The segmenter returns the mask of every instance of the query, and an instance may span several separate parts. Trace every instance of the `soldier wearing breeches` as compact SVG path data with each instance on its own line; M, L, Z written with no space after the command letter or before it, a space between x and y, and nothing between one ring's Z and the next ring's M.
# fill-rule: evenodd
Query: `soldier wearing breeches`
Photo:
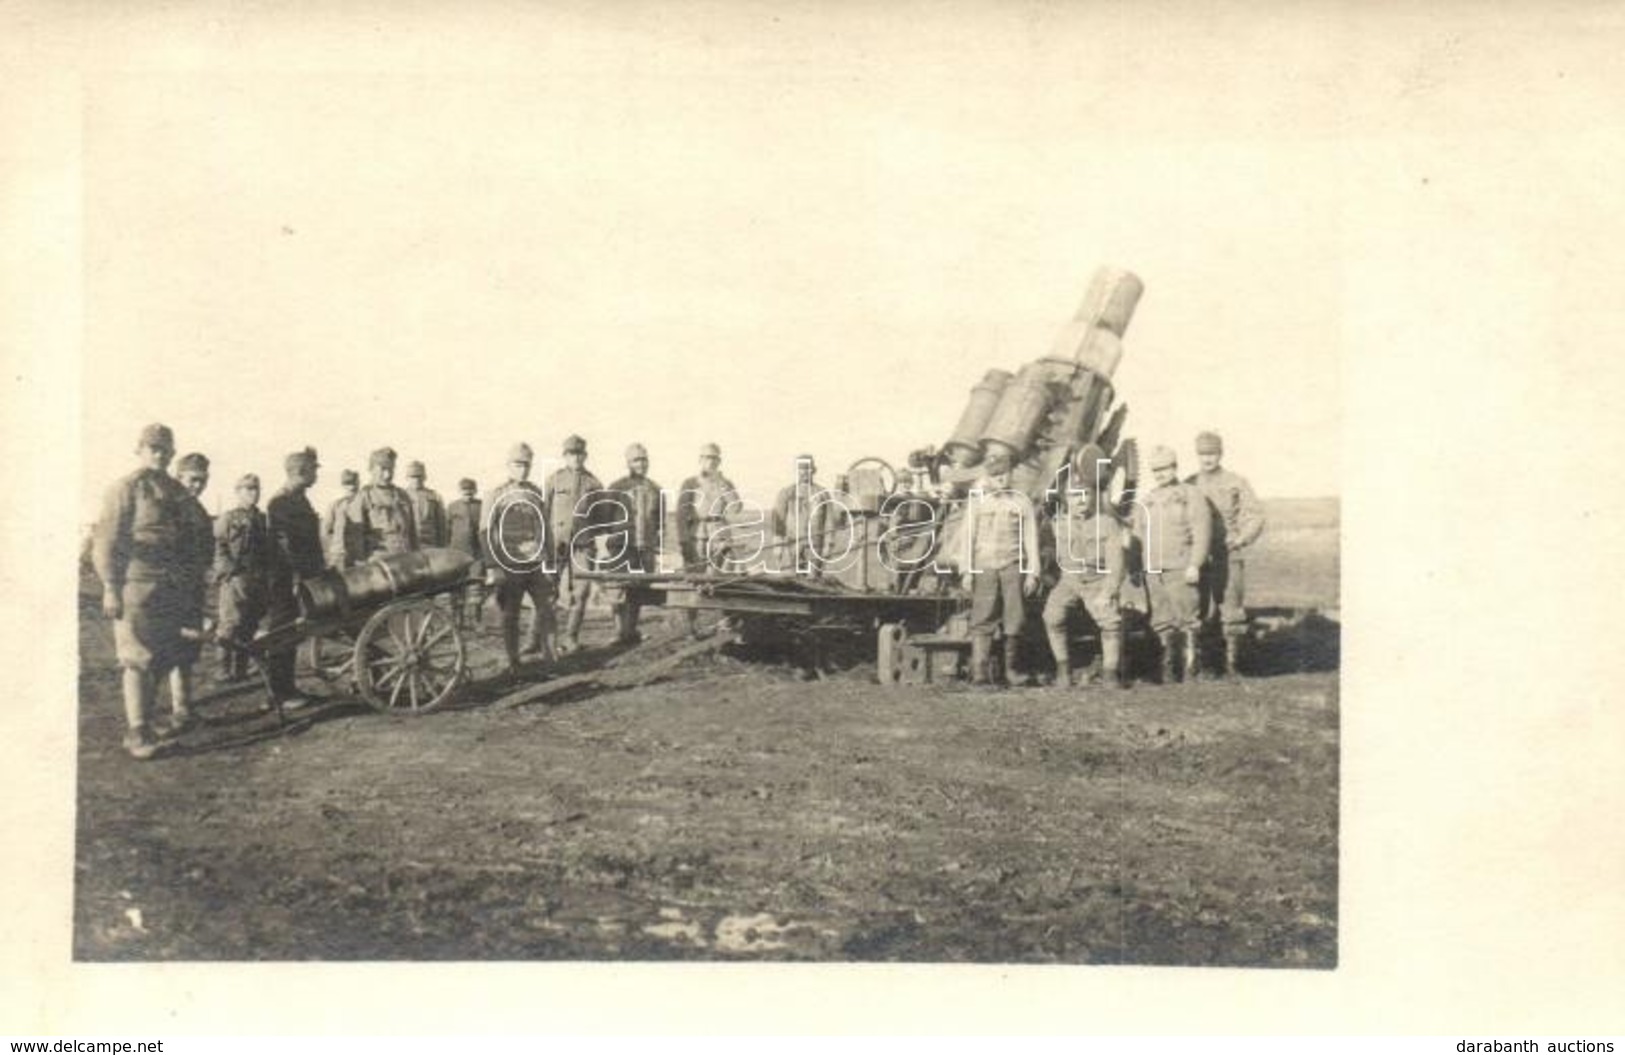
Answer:
M568 606L564 635L559 650L569 652L580 648L579 634L591 592L590 582L579 577L578 573L590 569L597 534L596 525L602 521L606 511L596 505L604 498L602 481L585 468L587 445L582 436L570 435L563 444L564 467L550 475L543 488L548 513L553 562L559 578L559 593Z
M320 521L306 494L317 478L319 466L316 451L308 447L285 457L286 484L266 506L271 552L267 602L267 623L275 629L298 620L297 589L303 580L323 573L324 563ZM267 671L273 700L290 709L306 702L294 684L295 650L290 647L267 656Z
M209 480L209 460L199 452L182 457L177 465L176 478L186 493L183 503L185 529L181 537L181 558L186 580L186 603L182 617L183 627L200 632L205 622L207 595L214 555L214 522L200 500ZM175 664L169 675L172 710L171 726L177 732L190 725L194 667L202 652L202 633L188 639L184 639Z
M182 541L186 532L183 502L185 490L165 471L174 456L174 436L168 427L156 424L144 428L135 449L142 468L116 482L108 492L92 538L92 562L104 585L102 604L103 615L114 621L115 650L122 670L122 695L128 730L124 740L125 749L136 759L150 759L159 748L150 722L158 683L178 663L184 648L182 633L188 600Z
M1126 569L1125 528L1110 511L1101 509L1096 488L1093 484L1067 491L1067 505L1053 521L1056 561L1060 574L1044 605L1043 618L1050 647L1057 663L1056 687L1071 685L1071 667L1068 649L1067 620L1072 609L1081 605L1099 629L1100 651L1105 683L1110 688L1122 688L1121 673L1122 641L1120 596Z
M216 522L214 578L219 590L219 637L230 643L222 646L223 675L227 681L240 681L248 676L248 657L245 649L253 639L265 612L269 549L267 529L264 515L257 507L261 484L257 475L250 473L240 478L236 486L238 506L222 514Z
M1184 679L1193 680L1199 669L1199 652L1196 646L1196 633L1199 626L1199 574L1211 548L1214 514L1211 505L1195 486L1179 482L1175 452L1166 447L1157 447L1149 459L1156 486L1139 499L1147 523L1142 534L1145 544L1145 577L1150 599L1152 628L1162 644L1162 673L1164 683L1174 680L1176 637L1184 637Z
M1200 470L1185 481L1199 488L1217 512L1212 550L1201 579L1201 617L1206 624L1218 623L1224 637L1226 674L1233 678L1239 675L1237 664L1239 648L1248 628L1245 604L1246 556L1265 528L1263 507L1246 478L1222 468L1223 443L1218 433L1202 432L1194 440Z
M1039 552L1036 509L1026 494L1010 489L1010 459L1001 451L993 451L983 463L983 474L972 488L966 515L966 549L972 583L971 634L971 681L977 684L987 684L993 631L1002 625L1004 637L1004 667L1006 680L1015 680L1021 635L1025 626L1025 598L1035 594L1039 585Z
M483 504L480 544L486 560L486 582L494 586L501 619L504 646L510 675L518 672L520 660L519 632L522 607L527 596L531 599L533 614L526 654L540 652L547 663L555 660L554 580L546 562L551 550L544 493L528 480L534 455L528 444L518 443L508 454L508 480L488 494Z
M719 470L721 455L718 445L709 442L700 449L700 472L684 480L681 486L675 516L680 549L685 571L697 573L726 571L729 566L728 525L727 514L738 506L739 500L735 487ZM697 613L692 609L683 609L689 637L697 635Z
M661 488L648 477L649 457L646 449L641 443L633 443L626 451L628 474L610 485L608 493L613 504L614 522L605 534L607 566L613 570L650 574L658 572L663 530ZM617 643L630 644L639 640L637 628L640 607L634 590L623 589L616 605Z

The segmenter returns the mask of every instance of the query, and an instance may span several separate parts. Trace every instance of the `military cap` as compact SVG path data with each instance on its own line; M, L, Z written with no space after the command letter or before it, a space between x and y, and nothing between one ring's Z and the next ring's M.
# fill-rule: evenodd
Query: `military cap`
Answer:
M354 469L343 469L340 475L340 481L341 485L359 485L359 474Z
M649 455L644 445L640 443L633 443L626 449L625 456L625 460L629 464L636 460L643 459L648 459Z
M426 472L424 464L420 461L415 460L408 463L405 474L407 478L416 478L421 479L426 476Z
M710 457L721 458L720 448L714 443L706 443L700 449L699 456L702 458Z
M1166 446L1158 446L1151 451L1148 462L1151 469L1170 467L1177 465L1177 457L1174 451Z
M1211 431L1202 431L1195 437L1195 449L1198 454L1210 453L1223 454L1223 442L1219 434Z
M802 463L809 463L816 464L815 457L811 454L802 454L797 456L796 461L798 465Z
M290 453L286 456L284 464L286 472L292 472L305 468L313 469L320 468L316 449L307 447L299 451Z
M508 452L507 461L512 462L523 462L529 465L533 460L533 450L527 443L521 442L511 447Z
M375 467L387 465L393 467L397 459L397 455L393 448L383 447L372 452L369 458L369 465Z
M194 452L186 455L180 459L176 471L180 473L193 472L209 472L209 459L203 454Z
M157 423L152 423L143 428L138 439L138 449L150 447L173 451L175 444L172 430L167 426Z
M251 487L256 489L260 488L260 480L257 474L253 473L246 473L238 479L235 486L239 489L247 488Z
M476 481L467 477L459 479L459 491L467 493L474 493L477 489Z
M578 435L572 434L565 439L563 445L563 454L579 453L584 454L587 452L587 445L585 440Z

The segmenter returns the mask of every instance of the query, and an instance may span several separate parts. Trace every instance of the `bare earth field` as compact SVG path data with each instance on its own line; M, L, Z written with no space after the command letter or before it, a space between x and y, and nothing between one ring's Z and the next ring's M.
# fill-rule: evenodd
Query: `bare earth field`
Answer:
M882 688L864 666L812 681L801 670L722 653L691 660L657 683L622 690L586 688L517 708L497 706L495 642L489 632L472 645L476 679L454 709L414 719L389 719L336 695L283 731L257 712L258 690L201 684L201 724L153 763L125 757L111 638L89 595L82 598L75 958L83 960L424 959L745 959L1120 963L1333 967L1337 948L1338 701L1334 623L1305 651L1287 631L1259 650L1264 675L1240 684L1136 685L1130 692ZM1337 606L1336 501L1273 511L1268 547L1250 569L1253 604ZM652 611L639 657L679 647L658 611ZM557 676L612 659L601 649L571 658ZM604 621L588 625L587 643L608 639Z

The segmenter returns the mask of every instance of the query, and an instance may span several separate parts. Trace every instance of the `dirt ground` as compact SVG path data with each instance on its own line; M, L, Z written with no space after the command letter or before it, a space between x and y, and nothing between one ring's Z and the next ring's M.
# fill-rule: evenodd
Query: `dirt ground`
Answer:
M881 687L866 666L823 677L725 652L693 658L653 685L566 693L522 707L497 706L495 642L489 632L472 646L476 680L453 709L415 718L387 718L337 694L281 731L258 711L259 691L201 683L200 724L157 760L138 764L125 755L109 629L95 614L93 589L82 609L75 955L79 960L712 959L1118 963L1333 967L1337 948L1338 689L1336 667L1252 678L1242 684L1138 685L1128 692ZM1335 607L1335 526L1277 563ZM680 641L656 610L639 656L669 654ZM595 649L551 676L604 663L613 653ZM588 624L588 644L608 638L603 621Z

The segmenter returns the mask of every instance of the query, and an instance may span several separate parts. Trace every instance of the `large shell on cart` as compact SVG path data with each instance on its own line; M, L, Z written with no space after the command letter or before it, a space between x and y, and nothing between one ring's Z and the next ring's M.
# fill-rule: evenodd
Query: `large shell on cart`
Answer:
M467 578L473 562L468 555L456 550L441 548L426 548L415 552L376 556L361 564L345 569L333 569L303 581L299 586L298 597L301 614L307 620L327 618L378 606L396 598L440 591Z

